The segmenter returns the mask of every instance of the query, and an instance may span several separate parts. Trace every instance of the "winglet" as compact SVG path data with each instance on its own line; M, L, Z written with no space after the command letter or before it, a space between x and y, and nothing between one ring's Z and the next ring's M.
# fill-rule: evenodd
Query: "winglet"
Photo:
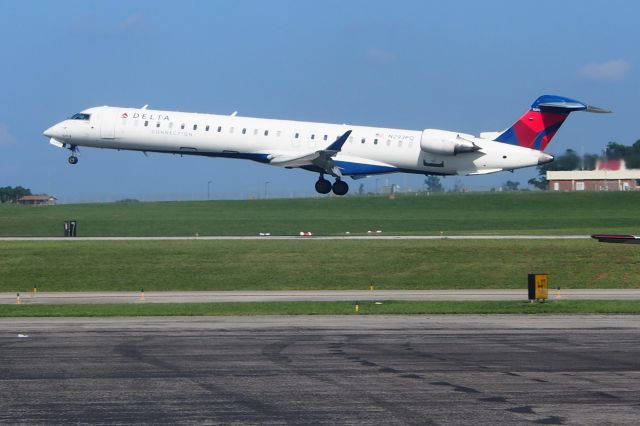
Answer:
M352 132L352 130L348 130L334 142L325 149L325 150L330 151L334 151L339 152L342 148L342 147L349 137Z

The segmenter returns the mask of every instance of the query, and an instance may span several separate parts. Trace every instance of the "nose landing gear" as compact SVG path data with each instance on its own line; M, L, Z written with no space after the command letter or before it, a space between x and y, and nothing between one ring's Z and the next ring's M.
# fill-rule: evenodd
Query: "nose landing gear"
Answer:
M323 175L320 175L320 179L316 182L315 187L316 191L321 194L327 194L332 191L335 195L339 195L341 196L347 194L349 188L347 183L338 178L333 185L329 181L325 179Z
M69 148L69 149L72 153L70 157L68 157L68 160L69 164L74 165L78 163L78 158L76 155L76 154L78 151L77 146L73 145L72 144Z

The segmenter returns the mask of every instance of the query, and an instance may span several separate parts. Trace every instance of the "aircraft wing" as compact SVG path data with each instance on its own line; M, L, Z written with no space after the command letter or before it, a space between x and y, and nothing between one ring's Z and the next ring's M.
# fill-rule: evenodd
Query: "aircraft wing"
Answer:
M270 157L270 164L277 166L289 168L315 165L322 169L327 173L340 178L342 175L339 169L335 164L333 158L337 153L341 151L342 147L353 131L349 130L336 139L337 140L324 149L314 151L302 154L291 155L289 154L276 154Z
M640 244L640 237L632 235L621 235L599 234L595 234L590 236L595 239L596 239L600 242L614 243L635 244Z

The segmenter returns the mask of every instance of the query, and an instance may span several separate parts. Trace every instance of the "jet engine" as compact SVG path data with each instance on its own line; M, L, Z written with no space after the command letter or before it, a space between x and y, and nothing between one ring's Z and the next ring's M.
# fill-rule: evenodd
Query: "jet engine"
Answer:
M426 152L433 154L448 155L456 155L462 153L477 152L480 148L472 142L474 136L449 131L434 129L425 129L422 133L420 143L421 149Z

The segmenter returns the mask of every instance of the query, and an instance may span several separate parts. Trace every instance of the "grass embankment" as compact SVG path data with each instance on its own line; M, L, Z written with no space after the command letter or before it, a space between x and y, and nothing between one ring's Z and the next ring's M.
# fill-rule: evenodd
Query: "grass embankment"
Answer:
M269 232L274 235L296 235L301 231L311 231L318 235L362 234L370 230L383 230L385 234L399 234L436 235L442 232L449 235L462 234L587 234L603 232L630 233L639 232L637 213L640 209L640 193L629 192L572 193L478 193L399 196L394 200L383 197L327 197L311 199L290 199L234 201L137 203L114 203L42 206L0 205L0 236L62 236L62 221L69 219L78 220L78 236L171 236L208 235L255 235L261 232Z
M421 241L417 240L341 241L323 240L286 241L208 241L114 241L0 242L0 292L29 292L35 285L41 291L138 291L141 287L148 291L179 290L271 290L368 289L371 283L378 290L516 288L525 289L527 273L545 272L550 274L550 286L566 288L636 288L640 286L636 267L640 262L640 251L634 246L598 243L592 240L443 240Z
M355 312L355 302L279 302L257 303L216 303L194 304L113 304L89 305L0 305L0 317L57 317L132 316L234 316L261 315L418 315L441 314L629 314L640 314L640 301L598 301L584 300L582 301L552 301L545 303L530 304L526 302L510 301L466 301L462 302L446 301L388 301L378 305L373 302L363 302L359 304L359 312Z

